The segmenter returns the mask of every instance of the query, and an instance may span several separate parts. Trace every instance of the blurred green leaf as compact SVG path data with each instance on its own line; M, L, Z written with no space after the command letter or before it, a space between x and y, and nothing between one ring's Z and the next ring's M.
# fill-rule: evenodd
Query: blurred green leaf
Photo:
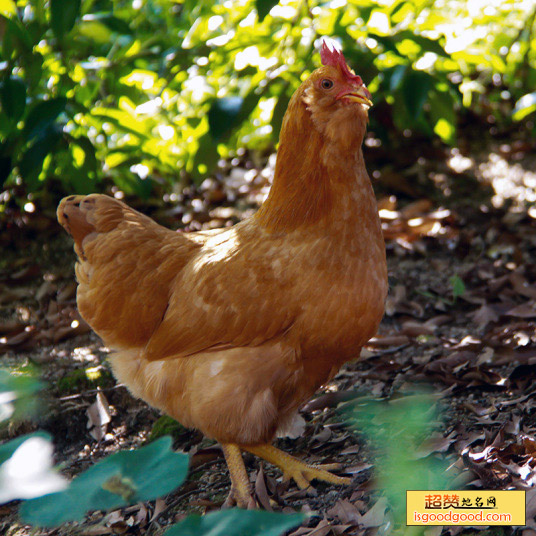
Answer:
M411 71L405 74L402 84L401 89L405 105L410 115L414 118L419 118L423 111L424 105L427 101L429 91L432 86L432 79L427 73L420 71Z
M4 59L8 59L16 53L24 55L32 52L33 44L31 37L19 19L14 17L9 19L2 18L5 25L5 32L2 41L2 54Z
M256 7L259 21L263 21L264 19L269 13L272 8L279 3L279 0L255 0Z
M390 73L389 88L392 91L396 91L400 86L408 69L407 65L399 65L394 67Z
M423 52L432 52L438 55L446 58L450 58L450 54L447 53L438 41L428 38L410 30L402 30L395 35L394 38L399 41L406 39L413 41L420 46Z
M3 0L0 4L0 14L1 14L7 17L16 16L17 12L16 10L16 6L13 0Z
M10 119L15 123L20 120L24 113L26 105L26 86L20 78L15 77L11 77L0 81L0 100L3 110Z
M80 8L81 0L50 0L51 18L51 26L57 38L61 40L64 36L66 34L71 31L80 12Z
M203 516L191 515L165 532L163 536L279 536L284 532L300 524L306 517L302 514L286 514L252 510L244 510L232 509L207 514Z
M26 371L10 372L4 369L0 369L0 422L8 419L17 420L28 417L36 413L39 406L39 401L36 395L43 388L44 384L36 378L31 371Z
M36 378L31 371L20 371L12 373L4 369L0 369L0 422L8 419L15 420L29 417L33 415L37 412L39 405L39 401L36 395L43 388L44 384Z
M192 165L190 171L195 179L199 180L205 176L213 170L218 160L219 156L217 148L217 145L208 131L198 141L198 149L192 160ZM200 167L204 165L205 171L204 173L200 172Z
M63 97L55 98L38 102L32 107L26 119L23 133L27 141L30 141L37 136L41 136L44 132L56 119L65 109L68 100Z
M526 94L519 99L516 103L512 115L513 120L518 121L523 119L530 114L536 111L536 92Z
M12 168L12 157L9 155L0 155L0 186L3 186L5 182L11 174Z
M376 469L379 483L395 514L395 519L398 523L405 524L406 490L423 490L450 489L451 481L446 472L449 465L448 461L432 456L426 444L434 428L438 426L434 397L426 392L422 392L385 401L379 401L368 398L358 399L348 404L344 410L350 422L354 422L358 429L366 434L371 442L376 459Z
M455 125L451 122L444 118L439 118L434 127L434 131L445 143L452 144L455 139L456 130Z
M450 91L438 91L437 86L429 92L430 112L430 117L431 121L434 125L434 132L447 144L454 144L456 140L456 124L457 120L456 109L456 102Z
M100 23L104 25L112 31L121 34L129 35L133 33L129 25L126 21L121 18L119 18L110 12L100 12L98 13L94 13L88 14L83 16L82 20L85 24L85 22L96 22Z
M165 437L137 450L119 452L106 458L76 477L66 490L26 501L20 509L21 518L26 522L40 526L53 527L65 522L81 519L89 510L107 510L154 499L169 493L178 487L186 477L188 469L188 456L173 452L171 448L171 438Z
M37 432L32 434L20 436L14 439L0 445L0 465L9 459L13 454L25 441L31 437L39 437L50 441L51 439L50 434L43 432ZM5 371L0 371L0 373L3 372Z
M39 176L42 170L44 161L47 155L54 151L62 137L62 129L56 125L48 124L39 130L39 134L35 140L22 155L18 165L20 173L25 183L31 192L35 190L39 187Z
M94 146L86 136L80 136L76 138L70 136L66 136L71 145L71 150L79 149L77 153L81 155L81 160L74 158L73 166L64 172L72 187L73 193L82 195L86 195L95 191L95 183L98 165Z
M213 138L217 141L221 141L227 139L235 128L241 125L251 114L259 102L261 95L252 90L245 98L237 97L226 97L214 100L208 113L209 130Z
M272 128L273 136L276 141L279 140L280 131L282 126L283 119L289 103L290 101L290 97L284 91L279 97L273 111L272 116L271 124Z
M466 288L464 283L462 279L458 275L454 275L449 279L452 289L453 300L456 301L457 298L462 296L466 292Z
M39 432L19 437L0 446L0 504L17 499L25 499L37 497L64 489L67 485L67 481L52 468L53 448L50 436L46 433Z
M208 119L211 136L216 140L220 140L229 134L238 123L239 117L244 101L241 97L226 97L224 98L216 99L213 103L208 113Z

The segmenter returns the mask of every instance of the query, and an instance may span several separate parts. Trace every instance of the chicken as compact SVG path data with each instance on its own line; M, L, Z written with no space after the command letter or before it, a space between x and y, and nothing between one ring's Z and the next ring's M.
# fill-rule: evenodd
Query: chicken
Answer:
M186 426L195 428L222 444L232 483L229 502L243 508L252 504L250 484L241 453L246 450L278 466L303 489L315 478L342 485L350 480L300 461L270 445L277 432L288 426L300 406L347 361L359 357L361 348L376 332L384 311L387 283L385 248L374 195L365 167L361 147L366 129L371 96L360 78L348 67L341 52L323 41L321 51L322 67L314 71L293 95L284 118L273 185L267 199L255 215L227 229L216 232L180 233L167 230L115 198L97 194L64 197L57 210L58 221L73 237L78 260L75 269L78 283L77 302L80 313L113 352L110 359L114 375L136 396L173 417Z

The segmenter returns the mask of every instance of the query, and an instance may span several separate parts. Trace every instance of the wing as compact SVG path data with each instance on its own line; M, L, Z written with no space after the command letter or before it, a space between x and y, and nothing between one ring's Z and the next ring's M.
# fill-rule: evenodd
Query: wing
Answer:
M144 356L150 360L186 356L202 351L241 346L256 346L285 333L293 323L299 313L299 308L289 296L296 296L296 289L288 265L292 261L293 248L285 245L282 239L264 234L247 221L208 239L203 248L183 269L175 281L172 293L165 316L146 346Z
M102 195L93 194L85 197L72 196L64 200L58 209L60 222L66 226L75 239L75 248L79 257L76 269L78 283L77 298L78 309L83 317L109 346L116 348L144 347L161 322L167 307L176 276L202 246L182 234L173 232L158 225L150 219L113 198Z

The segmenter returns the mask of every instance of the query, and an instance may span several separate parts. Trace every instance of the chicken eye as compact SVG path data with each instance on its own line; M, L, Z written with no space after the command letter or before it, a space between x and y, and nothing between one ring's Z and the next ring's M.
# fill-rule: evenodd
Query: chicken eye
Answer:
M323 79L321 82L321 86L322 88L327 90L332 88L334 84L332 80L328 79Z

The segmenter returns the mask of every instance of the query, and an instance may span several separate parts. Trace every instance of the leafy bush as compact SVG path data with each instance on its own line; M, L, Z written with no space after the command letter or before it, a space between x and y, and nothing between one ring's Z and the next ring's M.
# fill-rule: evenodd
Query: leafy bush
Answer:
M529 12L525 3L510 0L474 10L470 3L454 0L380 2L372 0L343 0L328 4L317 1L290 0L281 5L273 0L215 3L210 0L177 2L170 0L75 0L69 1L5 0L0 8L0 34L2 38L0 75L0 181L9 189L20 183L25 191L37 191L57 179L64 191L83 193L101 189L100 180L110 177L121 190L147 197L157 182L167 188L186 177L200 178L214 170L219 158L228 156L240 146L265 150L277 141L282 118L292 92L320 61L314 46L322 34L338 37L350 63L370 86L376 106L371 127L383 138L410 129L454 143L456 134L457 110L461 105L486 111L489 102L484 93L487 87L497 87L490 100L519 99L536 83L534 38L530 28L536 12Z

